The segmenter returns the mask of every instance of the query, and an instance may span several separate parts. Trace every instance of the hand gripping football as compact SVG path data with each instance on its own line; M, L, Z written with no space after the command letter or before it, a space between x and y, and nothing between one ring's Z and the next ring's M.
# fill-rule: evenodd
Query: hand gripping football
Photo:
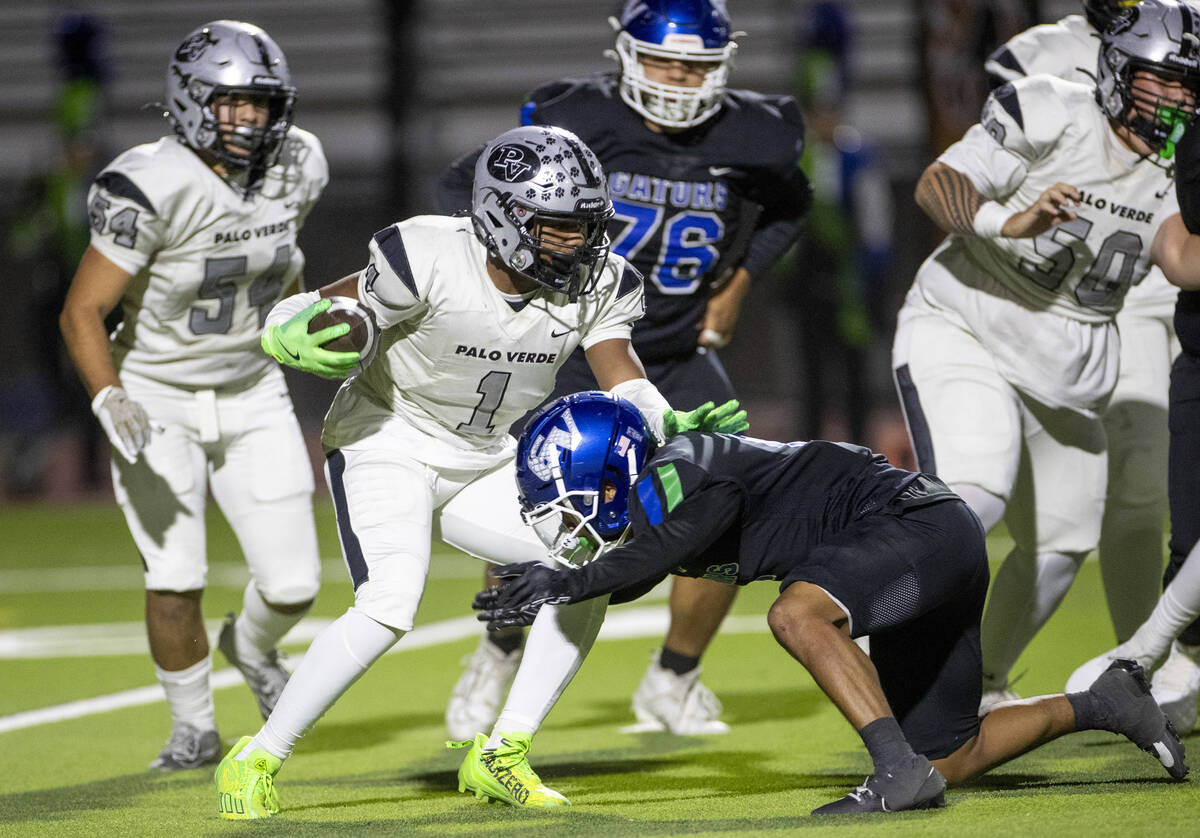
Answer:
M335 296L330 298L332 303L329 308L313 317L308 326L308 332L312 334L340 323L348 323L351 329L346 334L329 340L322 344L322 348L332 351L346 352L355 351L360 353L359 370L364 369L374 356L379 341L379 329L372 311L358 301L348 297Z

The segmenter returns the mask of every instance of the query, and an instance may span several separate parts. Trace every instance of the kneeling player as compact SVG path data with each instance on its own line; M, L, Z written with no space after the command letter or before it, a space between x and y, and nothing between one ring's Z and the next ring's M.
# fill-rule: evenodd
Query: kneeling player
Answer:
M1184 747L1150 695L1141 667L1130 661L1116 662L1085 691L1030 699L976 716L981 689L979 626L988 580L983 531L977 518L960 498L931 476L900 470L866 448L824 441L779 443L722 434L685 433L657 449L633 405L594 391L561 399L527 425L517 450L518 487L528 520L557 515L576 536L601 542L601 556L586 565L557 570L538 563L513 564L498 571L507 581L475 599L483 618L500 627L530 623L542 605L572 603L611 593L613 603L638 597L671 573L694 576L722 574L737 585L760 579L783 580L767 619L776 638L808 671L860 734L874 762L874 776L855 791L814 811L818 814L878 812L941 806L946 783L961 783L1056 737L1079 730L1100 729L1120 733L1156 757L1176 780L1185 777ZM871 635L870 659L851 639Z

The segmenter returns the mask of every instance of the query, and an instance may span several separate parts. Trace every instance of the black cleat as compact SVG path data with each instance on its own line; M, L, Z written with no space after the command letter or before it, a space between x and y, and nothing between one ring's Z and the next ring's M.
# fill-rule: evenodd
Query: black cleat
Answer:
M1172 778L1179 780L1185 779L1189 769L1185 762L1185 748L1172 725L1154 700L1142 666L1133 660L1117 659L1094 682L1088 690L1097 701L1104 715L1099 728L1123 735L1143 750L1155 757L1166 769Z
M940 808L945 805L944 795L946 780L925 757L917 755L909 768L870 777L865 784L840 799L813 810L813 815L862 814Z

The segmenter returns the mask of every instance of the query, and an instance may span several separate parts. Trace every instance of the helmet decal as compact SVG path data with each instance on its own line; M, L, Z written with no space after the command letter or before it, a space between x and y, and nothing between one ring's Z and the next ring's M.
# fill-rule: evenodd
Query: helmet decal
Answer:
M179 47L175 53L175 60L181 62L192 62L201 57L208 48L216 43L208 29L203 29L189 36Z
M569 408L562 411L561 418L565 427L553 426L545 434L540 434L531 442L528 458L528 466L533 473L543 480L551 480L554 470L559 464L560 453L564 450L573 451L579 447L582 438Z
M540 169L540 158L529 146L517 144L506 144L497 147L491 154L487 162L488 171L494 177L507 183L516 183L531 179Z

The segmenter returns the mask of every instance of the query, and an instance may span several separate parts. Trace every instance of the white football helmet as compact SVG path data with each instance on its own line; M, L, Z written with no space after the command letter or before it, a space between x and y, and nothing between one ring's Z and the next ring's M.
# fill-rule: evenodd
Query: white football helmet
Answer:
M264 170L274 164L283 141L292 123L295 94L284 53L265 31L249 22L219 20L205 24L188 35L175 51L167 70L165 115L178 135L192 148L211 154L232 170ZM266 125L260 128L218 122L212 107L214 98L237 93L267 96L269 116Z
M476 163L473 188L472 213L476 234L494 257L516 272L548 288L568 295L572 301L592 291L609 253L607 220L613 213L606 180L597 157L576 135L560 127L533 125L511 129L487 144ZM584 236L581 245L568 248L540 237L541 225L575 228Z
M1096 98L1106 115L1145 142L1160 159L1171 160L1176 145L1186 128L1197 117L1197 102L1185 105L1154 95L1134 84L1134 75L1141 70L1164 80L1182 83L1200 101L1200 12L1180 0L1144 0L1138 4L1124 9L1102 33L1097 70Z
M618 31L615 52L605 53L617 58L621 68L620 95L629 106L646 118L664 127L687 128L703 123L720 109L736 46L730 21L723 0L629 0L620 19L610 18L610 22ZM705 62L712 65L700 87L687 87L650 81L645 75L638 56L649 56L671 60Z

